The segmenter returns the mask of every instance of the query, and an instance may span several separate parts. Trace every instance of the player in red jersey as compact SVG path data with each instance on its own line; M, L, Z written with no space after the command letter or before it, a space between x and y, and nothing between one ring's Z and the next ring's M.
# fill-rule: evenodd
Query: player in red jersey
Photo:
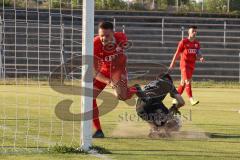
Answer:
M197 31L197 27L195 26L190 26L188 32L189 36L179 42L177 50L173 58L170 66L169 69L171 71L173 70L176 60L181 56L180 62L181 76L181 83L178 88L179 95L180 93L181 95L186 87L186 91L191 103L193 106L199 103L199 101L194 99L192 94L191 83L193 73L195 68L195 64L196 60L200 60L203 63L205 60L202 55L200 49L200 44L196 39Z
M93 81L94 85L93 116L93 123L96 131L93 135L94 138L103 138L104 136L101 127L99 117L99 112L96 101L97 96L101 93L104 88L108 85L114 89L115 89L115 94L119 99L124 101L131 98L138 90L138 86L128 87L127 82L128 82L127 77L127 72L126 68L127 58L124 52L128 44L128 40L125 34L121 32L113 32L113 24L110 22L101 22L99 25L98 35L94 39L94 61L95 77Z

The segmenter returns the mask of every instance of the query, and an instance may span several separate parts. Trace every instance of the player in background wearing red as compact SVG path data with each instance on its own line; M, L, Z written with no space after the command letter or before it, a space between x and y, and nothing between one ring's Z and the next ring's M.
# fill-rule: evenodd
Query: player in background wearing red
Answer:
M119 99L124 101L131 98L134 94L138 92L138 84L132 87L128 87L127 72L126 68L127 58L124 52L125 47L127 46L128 40L125 34L121 32L113 32L113 24L110 22L102 22L99 24L98 35L94 39L94 65L95 73L93 82L94 84L94 89L93 112L93 124L96 131L93 135L93 138L105 138L100 124L99 115L99 111L97 105L96 99L97 97L107 85L113 88L115 92L115 94Z
M191 85L192 77L195 67L195 64L198 59L199 61L203 63L205 60L202 55L200 49L200 44L196 39L197 31L197 27L195 26L190 26L188 32L188 38L186 38L182 40L179 42L177 50L172 60L171 64L169 68L169 71L172 71L174 68L175 63L177 59L181 56L180 62L181 78L181 82L178 88L179 95L180 94L182 94L185 88L191 104L193 106L199 103L199 101L194 99L192 93L192 89Z

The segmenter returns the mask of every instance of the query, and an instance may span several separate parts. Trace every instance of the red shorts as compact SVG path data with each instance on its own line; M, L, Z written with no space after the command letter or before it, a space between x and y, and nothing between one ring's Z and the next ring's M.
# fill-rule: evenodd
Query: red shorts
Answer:
M183 80L188 80L192 79L193 73L194 73L195 65L193 64L190 64L186 65L182 65L180 66L181 70L181 76Z

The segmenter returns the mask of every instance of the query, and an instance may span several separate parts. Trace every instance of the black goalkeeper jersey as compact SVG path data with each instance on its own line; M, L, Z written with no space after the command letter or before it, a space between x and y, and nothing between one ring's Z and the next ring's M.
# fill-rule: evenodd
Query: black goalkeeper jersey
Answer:
M136 106L136 110L138 114L142 119L147 120L147 118L141 115L143 115L152 113L156 113L157 112L155 111L160 109L162 112L167 114L168 113L168 109L162 102L168 93L170 93L170 95L173 99L175 94L179 94L178 93L176 89L171 80L165 79L160 79L152 81L146 85L143 89L143 91L150 99L146 101L144 101L140 98L139 97Z
M138 98L138 100L136 106L136 111L139 117L140 117L144 120L150 123L152 123L158 126L161 126L166 122L162 120L166 120L166 116L169 112L169 110L162 102L168 93L170 93L170 96L174 98L174 95L178 94L177 90L173 84L171 79L164 79L163 78L156 80L152 81L146 85L143 89L143 92L151 99L143 100L142 98Z
M178 93L175 87L171 81L169 80L161 79L156 80L152 81L143 88L143 90L147 96L148 95L151 99L151 102L155 103L160 102L162 102L168 93L170 93L170 95L173 99L175 94L179 94Z

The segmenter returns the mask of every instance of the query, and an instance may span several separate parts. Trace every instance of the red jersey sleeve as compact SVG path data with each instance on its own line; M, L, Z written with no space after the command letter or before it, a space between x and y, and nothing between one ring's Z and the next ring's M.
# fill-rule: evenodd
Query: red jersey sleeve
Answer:
M199 42L197 42L198 46L197 48L199 51L201 47Z
M96 71L99 71L100 69L100 63L101 65L100 61L101 63L100 59L100 55L102 52L102 45L99 37L98 36L94 38L94 67Z
M114 36L115 36L117 43L120 44L128 41L128 39L125 33L121 32L116 32Z
M178 45L178 47L176 53L179 54L184 51L184 40L181 40Z
M98 56L100 54L102 49L101 48L101 41L99 37L100 36L98 36L94 38L94 56Z
M197 51L196 52L197 56L199 54L201 54L200 48L201 49L199 41L196 41L195 43L195 47Z

